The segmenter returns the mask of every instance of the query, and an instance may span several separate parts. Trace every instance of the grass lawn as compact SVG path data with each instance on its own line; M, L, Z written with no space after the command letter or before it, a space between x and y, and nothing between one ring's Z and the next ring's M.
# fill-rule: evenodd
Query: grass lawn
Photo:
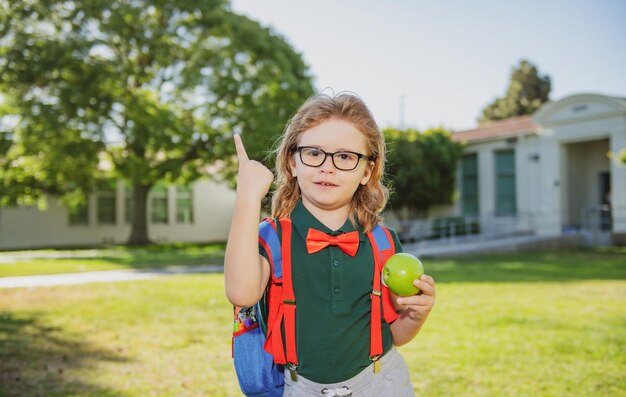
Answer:
M222 264L225 244L174 244L139 247L116 246L103 249L47 250L17 251L0 252L0 277L95 271L134 268L160 268L169 266L184 265Z
M626 250L590 251L559 253L507 254L445 260L424 260L427 270L438 281L438 302L425 327L415 340L399 349L408 363L416 393L427 396L555 396L626 396ZM0 396L240 396L230 357L231 325L231 307L223 296L223 276L219 274L183 275L146 281L25 289L0 289Z

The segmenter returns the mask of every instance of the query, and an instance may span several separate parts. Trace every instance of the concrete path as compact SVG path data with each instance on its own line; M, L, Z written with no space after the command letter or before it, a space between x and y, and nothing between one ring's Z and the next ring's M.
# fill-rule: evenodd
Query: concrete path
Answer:
M97 282L110 282L140 280L151 279L159 277L181 274L216 273L223 272L223 265L202 265L200 266L175 266L159 269L132 269L88 272L47 275L26 276L12 277L0 277L0 288L21 288L51 286L92 283Z

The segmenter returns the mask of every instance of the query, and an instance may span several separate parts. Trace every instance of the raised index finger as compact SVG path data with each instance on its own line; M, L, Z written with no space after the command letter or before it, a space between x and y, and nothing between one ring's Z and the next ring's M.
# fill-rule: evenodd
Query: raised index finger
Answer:
M246 151L241 138L240 134L234 134L234 140L236 149L237 157L239 162L244 161L249 159Z

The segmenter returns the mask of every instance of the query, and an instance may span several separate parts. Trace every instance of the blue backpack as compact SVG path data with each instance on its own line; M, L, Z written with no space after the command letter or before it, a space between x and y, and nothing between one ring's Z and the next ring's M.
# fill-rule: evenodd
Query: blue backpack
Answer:
M283 366L275 363L272 355L264 350L267 331L267 293L255 306L247 308L234 307L234 324L232 345L233 351L234 364L240 387L245 396L271 397L278 397L283 395L284 381ZM259 239L267 248L272 260L270 262L274 279L282 279L282 260L280 240L274 223L270 220L264 220L259 227Z
M274 302L289 303L289 289L293 295L290 277L283 278L283 269L286 275L291 275L290 245L291 241L291 222L287 220L280 220L283 248L275 220L266 219L259 225L259 240L268 253L272 274L268 289L259 302L253 306L248 308L234 307L234 324L232 344L232 351L235 369L242 392L248 397L279 397L283 395L284 383L284 369L285 365L292 369L292 377L297 378L295 371L296 366L288 351L285 359L282 342L283 337L280 333L274 338L279 340L279 347L267 348L269 328L280 328L283 321L287 322L285 338L287 345L295 346L295 319L285 315L284 319L275 320L276 324L268 324L268 313L276 313ZM374 251L380 253L375 258L375 277L372 298L372 307L380 307L381 295L387 298L388 290L380 286L380 276L384 263L395 251L393 240L387 229L378 225L368 234ZM397 318L397 314L388 309L384 311L385 321L390 323ZM379 341L379 351L373 360L377 360L382 352L382 341ZM376 324L380 324L380 310L376 310L378 320ZM291 295L291 300L295 311L295 299ZM268 350L277 353L271 355ZM374 314L371 321L376 321ZM290 319L293 324L289 326ZM387 304L383 303L383 309ZM292 337L292 343L288 342Z

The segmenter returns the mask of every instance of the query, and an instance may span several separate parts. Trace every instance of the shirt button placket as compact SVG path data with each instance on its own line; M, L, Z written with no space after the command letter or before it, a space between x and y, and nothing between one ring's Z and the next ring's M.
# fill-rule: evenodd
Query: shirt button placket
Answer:
M343 279L343 270L341 261L340 256L342 253L338 247L332 247L331 252L331 281L332 295L333 309L335 310L342 311L344 303L343 300L343 287L342 283Z
M339 260L335 257L334 251L331 255L331 260L333 267L332 271L333 275L332 279L333 291L336 294L340 293L341 289L340 287L341 281L340 268L339 270L340 264Z

